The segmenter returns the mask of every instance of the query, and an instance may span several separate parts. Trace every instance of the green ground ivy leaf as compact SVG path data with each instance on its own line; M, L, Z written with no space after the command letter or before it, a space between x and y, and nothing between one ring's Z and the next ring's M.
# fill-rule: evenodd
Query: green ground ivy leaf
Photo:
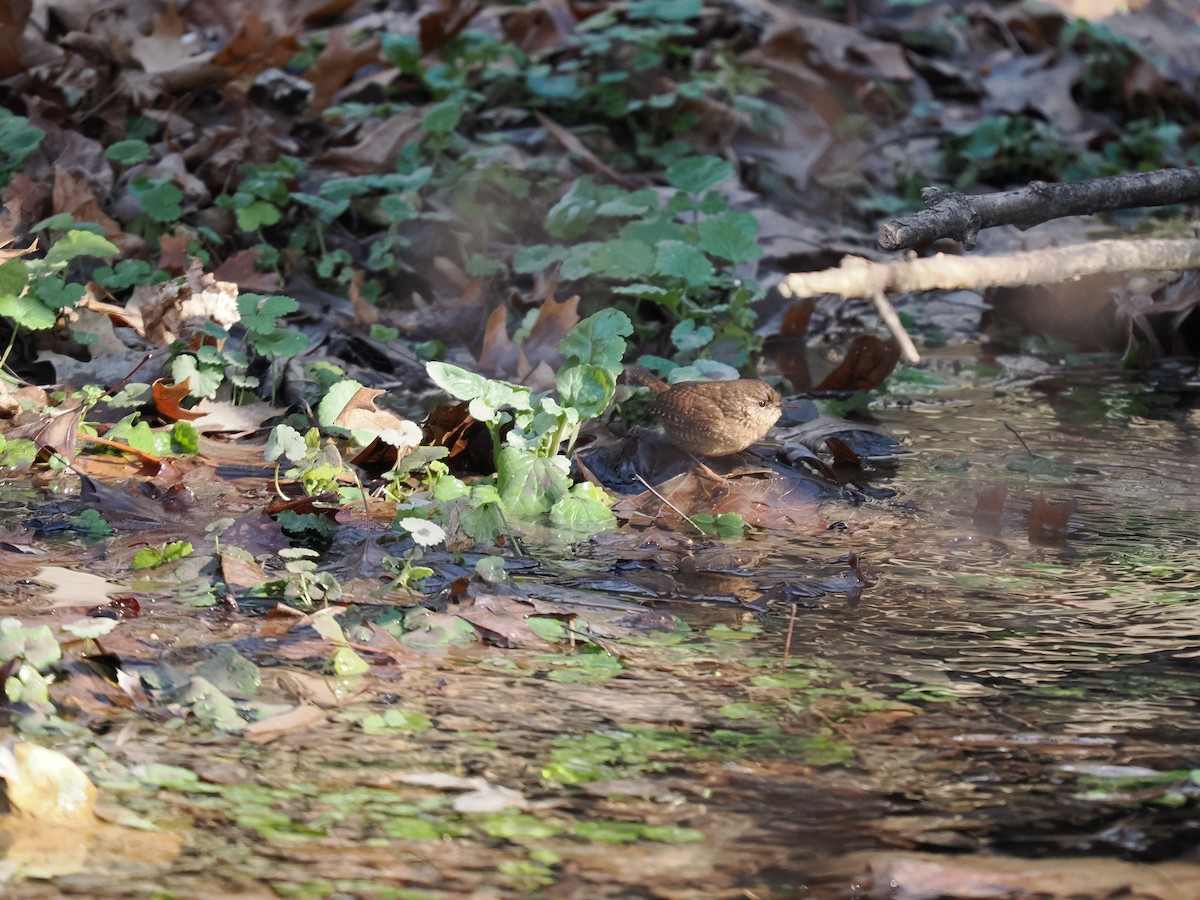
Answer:
M499 410L506 406L519 410L531 410L531 392L529 388L502 381L490 379L451 364L439 362L427 362L426 366L428 374L433 381L457 399L470 401L470 414L483 422L498 422L501 418Z
M61 648L49 627L44 625L26 627L19 619L8 617L0 620L0 662L22 659L38 669L44 668L61 659Z
M715 336L713 329L707 325L697 326L695 319L685 319L674 327L671 333L671 342L680 350L686 352L699 350L709 344Z
M57 306L46 305L37 295L27 294L23 297L12 294L0 294L0 316L11 318L21 327L30 330L43 330L53 327L57 320Z
M55 277L46 277L33 280L31 288L21 302L29 304L20 324L30 327L31 318L37 314L38 303L57 320L57 310L74 307L84 294L84 285L77 283L67 283ZM48 325L42 325L43 328L52 326L53 322ZM35 300L39 303L29 302Z
M542 654L535 658L540 662L547 663L552 667L547 677L551 680L560 683L600 683L611 679L621 674L625 670L621 661L602 650L587 650L573 654Z
M40 450L34 441L26 439L5 439L0 435L0 469L27 470L33 463Z
M483 395L486 389L488 379L470 371L448 363L438 362L428 362L426 366L428 374L437 385L456 398L462 400L469 400Z
M267 462L275 462L285 457L291 463L299 463L306 457L308 449L304 437L292 427L287 425L277 425L272 430L267 440L264 450L264 455Z
M591 254L599 246L599 242L589 241L573 245L569 248L560 265L558 272L560 281L571 281L580 280L591 277L593 273L590 263Z
M150 148L146 141L133 139L115 142L107 148L105 154L108 159L124 166L131 166L143 161L149 156Z
M157 456L171 455L172 451L171 435L167 432L153 430L148 423L137 421L138 413L133 413L114 425L105 435L109 439L118 442L122 442L139 451Z
M212 399L224 380L224 367L210 364L201 364L197 357L189 354L181 354L172 361L170 368L173 381L178 384L187 381L189 385L189 396Z
M503 513L498 502L481 503L460 512L459 523L467 535L476 541L486 545L493 545L498 538L508 532Z
M411 816L403 816L399 817L389 816L383 824L383 832L390 837L406 840L436 840L446 834L447 830L430 820ZM398 894L399 898L404 894Z
M446 135L453 131L460 122L464 107L461 97L451 97L429 108L422 118L422 124L431 134L440 135Z
M656 215L650 218L633 221L626 224L621 230L618 236L624 238L641 241L655 247L666 241L678 241L683 242L693 234L690 228L685 228L666 215Z
M388 194L379 199L380 209L391 224L410 220L417 217L417 210L403 196L396 194Z
M113 528L105 521L96 509L87 509L81 514L70 519L72 528L90 537L99 538L110 536L114 533Z
M53 215L41 220L30 227L29 231L34 233L42 231L52 232L69 229L76 224L73 216L69 213L64 212Z
M581 89L574 74L544 74L531 71L526 74L525 83L530 92L536 96L544 99L561 101L581 99L586 93Z
M612 293L634 297L639 299L654 300L670 307L676 304L682 296L682 291L669 289L662 286L639 282L632 284L612 287Z
M624 218L641 217L658 210L658 201L654 190L649 188L630 193L623 191L614 196L607 196L597 209L597 216L616 218Z
M194 677L188 689L181 699L183 703L191 707L196 716L219 730L229 732L241 732L245 727L246 723L238 713L237 707L234 701L202 677Z
M299 310L299 303L294 299L285 295L277 295L265 296L253 293L244 293L237 298L237 307L241 323L250 331L256 334L269 334L278 327L277 320L281 317Z
M319 196L298 192L291 192L291 199L315 212L322 223L328 225L334 221L350 207L349 199L331 200Z
M119 255L119 250L114 244L102 237L88 231L72 230L53 243L46 255L44 261L49 267L56 267L80 256L105 257Z
M466 483L451 475L439 475L434 482L431 493L434 500L441 503L463 497L470 493L470 488Z
M678 826L656 826L642 823L614 820L580 822L577 826L576 833L579 837L606 843L631 843L642 840L648 840L664 843L677 843L703 841L703 833L695 829Z
M602 490L587 482L581 482L572 486L570 491L550 508L550 522L559 527L590 534L606 529L615 523L615 518L605 500L607 496Z
M548 213L545 222L546 231L553 238L564 241L572 241L582 235L596 217L599 204L597 192L593 181L587 175L577 179Z
M605 843L632 843L642 839L645 826L641 823L625 821L607 820L603 821L585 821L578 823L575 829L577 836L589 840Z
M749 526L739 513L725 513L715 516L704 513L692 514L693 521L703 530L710 533L714 532L723 538L737 538L743 536Z
M251 697L257 692L262 682L262 676L258 666L240 654L231 645L225 645L218 648L214 654L199 665L196 671L197 675L206 679L219 690L242 697Z
M402 35L384 32L380 37L384 57L394 66L405 74L415 76L420 74L422 53L421 42L415 35Z
M723 623L709 628L706 633L708 637L715 640L734 641L745 641L757 639L761 634L762 628L755 624L746 623L734 629Z
M726 704L718 709L719 715L732 719L754 719L771 720L779 717L779 711L767 704L742 701Z
M0 108L0 185L6 186L9 180L18 168L21 162L39 146L45 135L44 131L30 125L27 118L14 115L7 110Z
M356 652L351 648L342 646L335 649L330 662L330 668L334 675L339 676L359 675L364 674L370 669L369 664Z
M514 255L512 267L515 274L536 274L563 260L568 249L560 245L552 245L540 244L521 247Z
M193 546L190 542L182 541L175 541L156 546L144 547L136 552L131 563L133 569L151 568L169 562L178 560L193 553Z
M712 263L700 249L684 242L671 240L660 242L657 246L657 255L654 268L655 274L665 277L678 279L693 287L702 287L711 283L715 273Z
M380 735L423 732L429 730L432 726L431 720L420 712L391 707L382 714L368 714L361 719L360 725L365 734Z
M252 339L255 350L262 356L272 359L293 357L308 347L308 336L302 332L288 328L278 328L271 333L254 335Z
M126 259L118 262L115 267L104 266L94 270L93 279L111 291L118 291L131 287L136 284L148 284L163 278L167 274L161 270L152 271L150 266L146 261L131 259Z
M135 179L130 186L130 192L137 200L143 211L154 220L161 223L175 222L182 217L183 211L181 205L184 196L182 191L171 182L145 179Z
M243 206L239 206L235 211L237 225L242 231L251 232L276 224L282 218L282 214L276 206L266 200L255 200Z
M639 240L619 238L601 243L593 252L589 260L589 264L594 274L618 280L632 280L644 278L654 271L655 256L654 249L649 245Z
M754 238L758 229L751 216L749 227L743 217L749 215L739 212L730 212L718 218L704 219L698 223L697 228L700 235L703 248L709 254L729 261L736 265L758 258L764 253Z
M351 379L346 379L336 383L329 388L319 403L316 412L318 423L326 427L332 426L337 418L356 394L362 389L363 385Z
M704 0L641 0L641 2L629 4L629 16L631 20L656 20L664 22L682 22L699 16L702 10Z
M205 782L193 771L185 768L162 763L148 763L135 765L131 773L141 782L148 785L167 788L175 791L217 794L223 791L222 786Z
M683 158L670 166L665 173L668 183L674 187L689 194L698 195L733 175L733 165L726 160L713 156Z
M180 420L172 426L170 434L171 447L173 452L183 455L194 455L199 452L199 434L195 426L190 421Z
M547 616L529 616L525 621L526 625L539 637L546 641L554 643L565 643L568 638L567 626L561 620Z
M563 406L575 408L581 419L595 418L604 412L615 395L616 385L615 379L609 370L596 365L582 364L559 370L555 380Z
M567 492L571 485L568 460L562 456L539 457L528 451L506 445L501 449L497 459L497 486L503 508L511 514L523 517L532 517L546 512Z
M0 296L16 299L23 291L28 279L28 268L24 260L18 257L14 257L0 265Z
M404 631L397 639L406 646L418 650L437 649L456 644L476 644L479 638L474 626L456 616L431 612L422 608L418 608L409 612L404 619Z
M491 815L481 823L482 830L491 836L517 842L529 840L540 840L552 837L560 833L564 829L561 825L552 821L539 819L523 813L509 811Z
M558 345L558 349L568 363L590 364L604 368L616 376L621 370L623 357L626 350L625 338L633 333L633 325L626 313L613 309L604 309L582 320L570 329Z

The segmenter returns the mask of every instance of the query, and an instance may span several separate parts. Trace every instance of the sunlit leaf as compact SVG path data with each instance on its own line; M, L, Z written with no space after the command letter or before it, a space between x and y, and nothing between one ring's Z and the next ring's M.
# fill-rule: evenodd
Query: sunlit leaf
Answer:
M420 712L393 707L380 714L368 714L361 719L360 725L365 733L375 735L410 733L416 733L429 730L432 726L431 720Z
M119 250L114 244L102 237L87 231L74 230L68 232L53 243L46 255L45 262L52 267L68 262L80 256L102 257L118 255Z
M150 547L143 547L135 553L131 563L133 569L141 569L150 568L184 558L193 552L193 546L190 542L182 541L176 541Z
M504 509L516 516L533 516L546 512L566 493L570 486L569 464L565 457L539 457L530 452L506 445L500 451L497 461L497 484Z
M272 430L267 440L264 450L264 455L267 462L276 462L285 457L290 463L299 463L304 459L308 451L307 445L303 436L289 425L277 425Z
M624 339L633 333L633 324L624 312L613 309L604 309L582 320L572 327L559 343L558 350L568 361L599 366L615 374L619 372L627 344Z

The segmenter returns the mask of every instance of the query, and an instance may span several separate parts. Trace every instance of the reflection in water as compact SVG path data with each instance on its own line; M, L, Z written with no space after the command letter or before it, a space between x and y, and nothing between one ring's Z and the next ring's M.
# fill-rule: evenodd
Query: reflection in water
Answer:
M772 559L776 571L812 570L813 560L853 550L866 554L880 580L857 611L838 610L832 598L819 613L802 610L792 652L820 654L875 687L893 680L944 684L960 696L988 697L1004 714L1044 728L1082 734L1129 733L1167 718L1182 732L1196 729L1195 699L1200 693L1200 561L1200 498L1192 486L1200 482L1195 436L1187 419L1124 418L1119 403L1116 415L1084 425L1072 406L1067 421L1059 421L1052 404L1025 398L980 396L973 405L884 411L877 415L884 430L903 435L910 452L887 485L901 492L894 506L862 510L854 533L823 538L825 554L784 548ZM1031 544L1024 525L1031 501L1042 497L1053 502L1078 501L1067 540L1050 546ZM1004 511L992 532L971 520L978 494L995 485L1007 486Z

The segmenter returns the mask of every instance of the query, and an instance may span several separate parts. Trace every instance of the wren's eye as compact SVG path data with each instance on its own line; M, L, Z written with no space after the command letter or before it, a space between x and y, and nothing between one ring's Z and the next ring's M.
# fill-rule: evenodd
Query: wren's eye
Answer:
M766 400L759 400L758 404L760 408L766 408L768 404Z

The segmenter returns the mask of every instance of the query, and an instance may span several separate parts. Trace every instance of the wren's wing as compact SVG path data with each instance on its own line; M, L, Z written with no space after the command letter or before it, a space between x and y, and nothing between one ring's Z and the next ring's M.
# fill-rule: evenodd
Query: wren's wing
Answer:
M666 392L669 388L668 384L652 372L640 366L632 365L626 368L626 373L627 379L632 378L638 382L649 388L656 394L660 394Z

